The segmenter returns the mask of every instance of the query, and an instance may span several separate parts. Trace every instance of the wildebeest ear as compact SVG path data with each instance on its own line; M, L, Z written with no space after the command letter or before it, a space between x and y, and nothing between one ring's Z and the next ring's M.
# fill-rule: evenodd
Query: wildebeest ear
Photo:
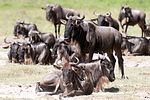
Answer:
M41 7L42 10L46 10L46 8L45 7Z
M94 24L90 23L88 23L88 28L86 38L87 41L91 43L95 43L95 28L96 28Z
M125 8L123 7L125 6L121 5L121 10Z

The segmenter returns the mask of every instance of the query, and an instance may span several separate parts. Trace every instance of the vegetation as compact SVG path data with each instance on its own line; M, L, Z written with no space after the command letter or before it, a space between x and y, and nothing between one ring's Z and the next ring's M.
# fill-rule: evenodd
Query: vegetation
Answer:
M95 11L98 13L104 14L109 11L112 12L112 16L116 19L118 18L118 15L121 5L129 4L128 5L133 8L142 10L146 12L147 13L147 17L146 19L147 23L150 23L150 17L149 19L150 13L150 4L149 0L106 0L0 0L0 26L1 26L0 30L0 34L1 36L12 35L13 27L16 21L16 20L21 19L26 21L27 22L33 23L37 24L37 25L40 30L41 31L46 32L50 32L54 33L54 26L45 19L45 11L41 10L41 7L45 6L47 3L51 3L60 4L64 7L75 9L81 13L82 14L86 15L86 19L95 18L95 17L93 14L94 10ZM135 28L131 27L129 29L129 34L131 34L142 35L139 33L141 33L140 29L136 26ZM61 32L63 35L63 32L64 28L61 28Z

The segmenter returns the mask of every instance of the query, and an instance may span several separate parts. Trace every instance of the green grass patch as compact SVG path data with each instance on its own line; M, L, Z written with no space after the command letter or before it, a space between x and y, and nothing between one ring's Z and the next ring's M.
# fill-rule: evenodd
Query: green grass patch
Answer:
M43 77L48 73L53 71L54 70L51 65L47 66L37 65L27 65L13 64L9 63L8 65L7 63L7 67L5 66L1 66L0 75L0 80L1 84L19 84L34 83L41 80L42 78Z
M62 5L63 7L75 9L81 13L81 15L86 15L86 19L94 18L97 17L93 15L94 10L95 11L99 13L104 14L109 11L113 12L112 13L112 15L116 20L118 17L119 11L121 6L127 4L131 7L135 9L139 9L145 11L147 15L146 19L147 23L150 23L150 4L149 0L106 0L0 0L0 27L1 25L0 31L0 35L6 36L8 35L12 35L13 29L14 23L15 25L16 20L21 19L26 21L27 22L36 23L40 31L45 32L50 32L54 33L54 27L51 22L46 21L45 16L45 11L41 10L41 7L45 6L47 3L51 3L58 4ZM131 27L128 32L130 36L131 35L137 35L141 36L141 32L139 28L140 27ZM64 27L62 27L61 30L61 34L65 33L64 32Z

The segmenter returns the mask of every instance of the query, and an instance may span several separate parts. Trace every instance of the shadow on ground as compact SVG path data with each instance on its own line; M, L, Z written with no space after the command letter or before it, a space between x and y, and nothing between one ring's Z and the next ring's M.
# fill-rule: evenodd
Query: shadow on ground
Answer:
M111 92L116 93L114 92L119 92L119 88L111 87L112 88L107 88L103 90L106 92Z

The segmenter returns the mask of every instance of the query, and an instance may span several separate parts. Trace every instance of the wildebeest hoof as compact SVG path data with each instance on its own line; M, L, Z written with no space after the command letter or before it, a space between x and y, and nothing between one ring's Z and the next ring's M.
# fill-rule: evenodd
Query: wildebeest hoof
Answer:
M122 76L121 79L125 79L125 76Z

